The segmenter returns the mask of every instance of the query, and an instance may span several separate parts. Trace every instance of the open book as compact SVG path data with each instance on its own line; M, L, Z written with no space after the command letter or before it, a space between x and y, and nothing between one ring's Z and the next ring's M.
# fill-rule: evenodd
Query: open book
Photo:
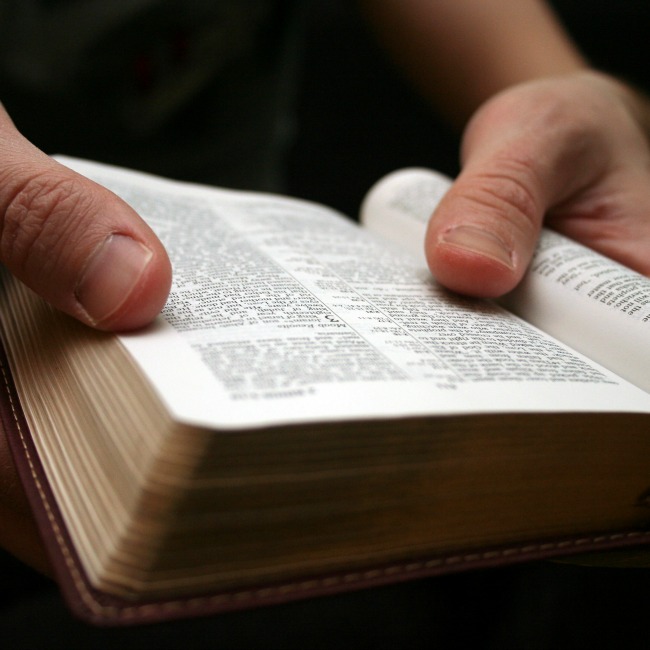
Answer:
M7 274L1 282L2 339L7 353L4 423L64 591L78 614L99 622L125 623L249 606L462 568L649 541L650 433L650 281L554 233L545 231L526 281L506 300L507 306L451 295L430 278L421 252L426 220L450 181L427 170L404 170L382 180L369 192L362 210L363 228L323 206L284 197L205 188L63 157L60 161L107 186L131 204L152 226L170 252L175 273L172 293L160 319L144 331L119 336L96 332L53 310Z

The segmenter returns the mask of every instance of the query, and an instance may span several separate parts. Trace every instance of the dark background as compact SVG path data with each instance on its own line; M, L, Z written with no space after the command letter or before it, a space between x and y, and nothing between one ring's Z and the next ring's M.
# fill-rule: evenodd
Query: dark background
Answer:
M288 192L329 204L354 217L364 193L376 179L395 169L406 166L428 166L453 176L458 172L458 135L436 116L432 109L412 88L383 52L355 9L355 2L333 1L315 3L308 32L297 102L297 136L289 158ZM587 58L598 68L615 74L646 90L650 90L650 3L646 0L553 0L551 3Z
M19 648L155 647L274 648L429 648L440 647L523 648L645 647L650 595L648 570L595 568L545 563L445 577L197 621L127 630L95 630L78 623L68 615L51 583L8 558L0 555L0 647ZM438 122L428 107L389 64L349 2L337 1L317 3L308 30L297 103L296 138L288 159L288 192L302 197L322 201L354 216L366 189L381 175L401 166L421 165L434 167L453 175L457 169L457 135ZM563 18L588 56L600 67L619 74L648 88L650 2L557 0Z

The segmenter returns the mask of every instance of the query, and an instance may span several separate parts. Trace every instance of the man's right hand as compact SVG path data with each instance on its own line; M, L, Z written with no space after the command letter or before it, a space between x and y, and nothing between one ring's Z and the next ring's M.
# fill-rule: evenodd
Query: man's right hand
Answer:
M472 296L497 297L513 289L522 278L533 255L543 222L557 231L645 275L650 276L650 148L647 137L646 99L615 79L592 71L522 83L495 96L478 110L465 131L462 150L463 171L438 206L430 222L426 240L426 252L430 268L439 281L452 290Z

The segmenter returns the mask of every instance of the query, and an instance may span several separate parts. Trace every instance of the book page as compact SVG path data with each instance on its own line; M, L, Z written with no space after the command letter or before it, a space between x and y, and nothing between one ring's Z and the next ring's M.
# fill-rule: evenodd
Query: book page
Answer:
M426 268L426 260L424 254L424 239L428 222L435 208L453 182L449 177L432 170L419 168L406 168L389 174L381 179L370 188L363 201L360 211L360 221L370 230L403 249Z
M643 276L559 234L547 230L539 244L528 273L519 287L506 298L505 304L516 313L634 383L650 393L650 279Z
M643 276L553 231L543 230L529 270L520 286L500 302L526 320L650 393L650 279ZM426 169L408 169L395 172L379 182L369 193L362 210L362 220L372 229L391 239L423 259L423 244L426 225L433 209L451 183L450 179Z
M157 232L170 253L174 270L173 290L160 320L149 330L120 337L176 417L189 423L224 429L272 424L373 417L539 410L598 410L650 412L650 397L493 304L454 297L434 283L420 260L391 247L339 214L315 204L276 196L211 189L64 159L66 163L105 185L127 200Z

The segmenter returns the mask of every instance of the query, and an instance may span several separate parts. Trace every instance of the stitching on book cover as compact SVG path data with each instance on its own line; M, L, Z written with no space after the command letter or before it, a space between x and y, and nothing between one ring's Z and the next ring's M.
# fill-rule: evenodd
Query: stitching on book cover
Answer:
M17 414L4 362L0 361L0 368L2 372L5 387L13 418L17 428L24 453L29 466L32 477L42 502L56 540L76 585L83 585L83 581L78 570L52 511L50 504L35 469L32 457L27 446L26 439ZM84 586L83 591L87 591ZM85 598L83 602L87 602Z
M619 533L608 535L587 536L573 540L533 544L477 553L467 553L440 557L425 561L398 563L379 569L346 572L340 575L316 579L300 580L277 586L243 590L215 595L122 607L101 604L88 589L57 522L45 491L38 477L16 410L4 362L0 361L0 368L12 413L29 467L59 548L72 577L75 588L82 601L92 613L105 619L128 620L143 616L154 616L192 611L229 604L257 603L261 601L327 589L404 576L417 572L452 566L456 566L539 552L571 549L589 544L634 539L650 538L650 533L639 532Z

